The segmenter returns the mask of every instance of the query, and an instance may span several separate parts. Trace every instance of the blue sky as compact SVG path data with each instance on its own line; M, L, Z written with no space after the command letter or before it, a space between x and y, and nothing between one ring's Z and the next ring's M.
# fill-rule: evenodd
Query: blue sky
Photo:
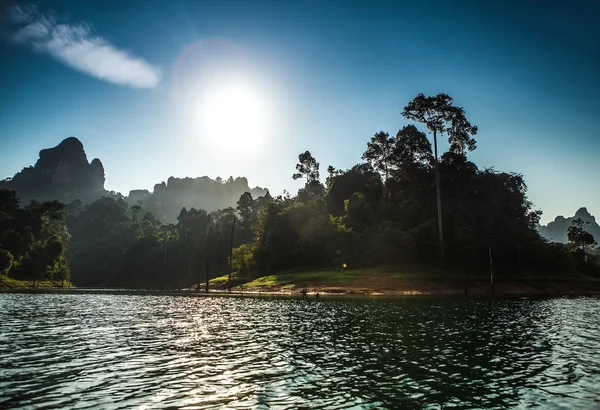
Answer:
M544 213L543 222L559 214L572 215L581 205L600 215L600 191L597 179L600 174L600 132L595 121L600 113L600 3L589 1L549 2L535 1L363 1L87 1L49 1L28 4L26 21L4 16L0 49L0 179L11 175L36 161L39 150L74 135L84 143L89 159L100 157L106 169L106 188L126 194L131 189L152 187L170 176L247 176L251 186L266 186L276 195L284 190L295 192L301 183L291 180L298 153L308 149L319 160L323 179L328 165L344 169L358 163L370 137L381 129L393 133L407 123L399 114L406 103L419 92L429 95L445 92L465 109L470 122L479 126L478 147L469 157L480 166L523 173L529 188L529 197ZM253 130L244 114L232 109L229 122L207 129L200 121L217 92L233 82L257 101L266 123ZM37 32L19 31L33 22L51 31Z

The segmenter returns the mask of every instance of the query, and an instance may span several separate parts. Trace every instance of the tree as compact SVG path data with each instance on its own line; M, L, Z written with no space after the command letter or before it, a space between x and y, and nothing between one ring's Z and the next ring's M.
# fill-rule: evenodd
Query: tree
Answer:
M0 274L6 274L10 276L37 280L45 277L50 278L68 277L69 271L64 255L65 245L69 242L70 236L65 224L65 206L57 201L49 202L41 202L33 201L27 206L21 209L16 192L0 189Z
M586 231L584 227L590 223L589 221L584 221L580 218L576 218L578 219L573 220L570 226L567 231L567 235L569 242L573 243L575 247L580 249L584 252L586 251L586 247L596 245L595 239L592 234Z
M160 229L160 234L163 240L164 252L164 264L166 269L167 263L167 256L168 246L171 239L176 237L177 233L176 226L173 224L167 224L165 225L161 225L159 229Z
M239 214L242 224L250 228L255 218L255 212L256 204L250 192L246 192L242 194L237 202L237 206L236 208Z
M424 133L419 131L414 125L408 125L399 130L396 136L394 145L393 158L394 163L399 167L410 167L418 165L423 166L430 166L434 161L432 153L431 144Z
M254 200L250 192L244 192L240 197L237 203L237 207L236 208L239 214L240 218L240 225L243 231L243 236L246 243L250 237L251 240L252 232L252 226L256 223L257 215L258 201Z
M139 205L133 205L135 206L131 206L132 220L132 222L137 223L139 220L139 216L142 210L141 206Z
M330 165L329 165L327 169L328 175L326 179L326 187L329 189L331 186L334 179L338 176L344 173L343 172L342 170L339 170L334 167Z
M309 185L311 182L319 180L319 164L309 151L306 151L298 156L299 162L296 166L297 173L293 174L292 178L295 180L302 178L306 178L306 185Z
M377 170L383 174L385 179L384 182L387 181L390 169L391 162L393 161L394 149L394 139L389 137L389 134L382 131L380 131L373 136L370 142L367 143L367 149L363 154L362 159L368 162Z
M333 216L342 216L345 212L345 201L351 198L354 193L359 193L363 195L366 201L372 204L377 203L382 196L383 188L380 174L375 171L370 164L363 163L355 166L345 172L339 171L330 178L326 197L327 209Z
M471 137L477 133L477 127L471 125L465 116L464 108L453 105L453 99L446 94L441 93L433 97L425 97L421 92L404 108L402 115L406 118L425 124L428 130L433 132L434 146L434 158L436 185L438 228L441 258L445 258L442 217L440 185L438 160L437 139L437 134L443 135L445 131L448 135L448 140L450 144L450 151L463 154L466 148L470 151L476 149L476 140Z
M299 162L296 166L297 173L293 174L292 178L295 180L301 178L305 178L306 180L304 187L299 190L298 195L298 199L302 202L317 200L321 200L326 189L319 179L319 164L309 151L307 151L299 155Z
M7 275L8 273L11 269L13 265L14 261L13 255L7 250L0 248L0 276L3 275Z
M420 188L430 184L424 183L423 178L428 178L427 174L434 162L431 144L424 133L420 131L413 125L408 125L399 130L395 139L393 158L395 168L393 172L394 178L390 182L387 187L391 194L400 192L408 185L411 194L410 199L414 200Z

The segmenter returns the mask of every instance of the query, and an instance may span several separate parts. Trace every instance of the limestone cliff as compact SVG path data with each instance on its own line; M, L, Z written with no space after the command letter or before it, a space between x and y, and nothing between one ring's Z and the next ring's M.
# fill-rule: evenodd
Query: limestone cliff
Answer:
M586 230L592 234L597 241L600 241L600 226L596 221L595 217L588 212L587 208L583 207L577 211L573 217L557 216L554 221L551 222L546 225L542 225L538 227L540 234L548 239L557 242L566 243L568 242L567 231L573 220L580 218L585 222L589 221L590 223L586 225Z
M66 203L79 198L83 203L90 202L105 194L104 184L105 180L103 165L99 159L94 159L90 165L82 143L76 137L69 137L55 147L41 150L39 154L39 158L34 166L27 167L13 177L0 182L0 187L17 191L22 203L26 205L32 200L44 201L51 200L57 200Z
M155 185L152 193L145 190L132 190L127 199L130 204L155 205L160 207L168 221L175 221L183 207L190 208L203 209L209 212L230 207L235 208L241 195L246 192L250 192L254 198L266 195L268 190L260 187L250 188L247 179L243 177L224 179L218 178L214 180L205 176L196 178L179 178L171 177L165 182Z
M36 164L25 168L13 177L0 182L0 188L17 191L23 205L27 205L32 200L44 201L58 200L66 204L78 198L84 203L91 203L102 196L111 195L104 189L105 177L103 164L98 158L89 163L82 143L75 136L63 140L57 147L41 150ZM171 177L165 182L156 184L152 193L147 190L132 190L126 200L131 205L141 204L164 215L167 220L174 222L183 207L190 208L203 209L209 212L230 207L236 207L238 200L243 193L250 192L254 198L264 196L268 191L260 187L250 188L246 178L241 177L224 180L220 178L212 179L206 176L198 178L179 178Z

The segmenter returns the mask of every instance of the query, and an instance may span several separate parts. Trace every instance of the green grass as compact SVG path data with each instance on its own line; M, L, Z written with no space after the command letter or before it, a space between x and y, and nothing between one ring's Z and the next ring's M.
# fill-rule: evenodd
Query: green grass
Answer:
M242 284L244 288L295 288L315 286L344 286L360 280L365 280L374 276L381 277L393 280L421 280L448 279L448 275L441 272L431 271L425 271L417 272L413 270L402 271L398 268L378 267L379 268L357 269L332 269L297 271L287 271L270 274L257 278L242 278L233 273L233 281L235 285ZM221 277L215 278L210 281L211 286L220 287L225 286L227 282L227 275Z
M21 280L3 276L0 279L0 286L4 285L5 286L11 288L25 288L29 287L33 284L33 280ZM36 287L60 287L62 282L63 281L56 281L44 280L42 281L36 281ZM73 287L72 283L68 281L64 281L64 287Z
M275 287L288 287L305 286L312 283L327 284L341 284L346 283L355 278L359 271L324 270L318 271L290 272L283 272L264 276L257 278L246 278L238 277L235 272L232 276L232 281L236 284L240 284L244 287L252 288ZM227 283L229 276L225 275L210 280L210 285L217 287L224 287Z
M341 287L350 286L355 283L368 286L369 280L373 278L389 279L390 286L398 281L413 282L451 282L462 281L466 278L471 281L489 281L489 272L483 272L479 274L470 273L466 277L464 273L445 271L440 269L404 268L382 266L381 267L362 269L330 269L301 271L297 270L273 273L258 277L247 278L238 276L237 272L232 274L233 287L241 285L243 289L266 289L270 288L287 289L321 286ZM515 281L543 281L547 278L542 275L508 275L501 273L496 273L494 278L495 282ZM548 276L547 280L570 281L594 281L599 280L584 275L573 274L569 275L556 275ZM226 288L229 276L225 275L209 281L212 288Z
M210 278L209 285L218 287L226 285L226 284L228 281L228 275L224 275L224 276L219 277L211 279Z
M222 289L226 288L229 280L228 275L224 275L219 277L214 278L209 280L209 286L212 288ZM247 283L250 279L243 277L239 276L238 272L232 272L232 283L233 287L241 285ZM201 282L199 287L203 287L205 284L205 282ZM197 285L192 285L195 286Z

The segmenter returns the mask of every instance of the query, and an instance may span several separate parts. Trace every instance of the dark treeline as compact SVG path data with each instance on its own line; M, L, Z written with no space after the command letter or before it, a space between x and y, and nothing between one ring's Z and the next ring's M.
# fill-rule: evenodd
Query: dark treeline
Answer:
M21 208L15 192L6 190L0 188L0 275L8 275L19 278L35 281L48 278L62 281L69 278L70 273L65 254L65 250L70 237L65 224L64 215L65 205L56 201L40 203L32 200L28 206Z
M67 225L72 237L67 255L73 273L72 277L75 284L87 286L126 286L181 287L205 278L206 263L209 263L211 277L227 274L231 242L231 232L236 209L229 208L210 213L203 210L182 208L176 224L162 223L151 213L144 211L139 205L129 206L123 199L102 198L84 207L78 201L70 204L66 207ZM250 234L242 225L233 232L233 246L241 246Z
M412 124L404 126L394 136L382 131L375 134L367 144L361 163L345 171L329 166L323 184L320 165L308 150L301 154L292 178L304 180L304 185L295 196L264 196L255 198L248 192L240 196L236 207L208 213L204 210L184 207L173 224L161 222L150 208L130 204L121 198L105 197L87 205L76 199L65 206L57 202L33 203L21 209L15 194L4 189L0 197L0 271L17 278L30 279L70 277L79 286L185 287L204 280L207 263L211 278L229 273L229 262L240 275L250 276L291 269L391 266L418 268L442 268L451 274L485 274L489 269L491 251L496 274L529 277L566 276L577 273L600 276L595 239L585 230L585 221L577 220L569 230L569 244L552 243L542 238L536 229L541 214L526 197L527 187L522 175L478 168L466 155L475 148L477 128L469 123L462 108L455 106L449 96L442 94L434 97L417 96L404 110L403 115L429 131L433 137L433 147L425 133ZM438 155L437 138L448 138L449 150Z
M222 275L228 272L231 243L235 248L252 239L252 232L245 223L238 223L231 238L233 222L236 214L244 215L249 222L247 205L252 207L251 213L257 213L262 203L270 200L268 195L253 201L249 192L241 196L238 209L229 208L210 213L200 210L182 208L175 224L162 223L150 212L146 212L138 205L130 206L121 198L103 197L88 205L83 205L78 199L65 206L57 201L40 203L34 201L24 209L20 207L16 192L0 189L0 273L19 279L28 280L48 279L55 280L70 279L79 286L179 287L205 279L205 267L209 264L211 277Z
M587 250L576 241L566 245L548 242L540 236L537 229L541 212L534 209L526 195L527 187L521 174L497 172L493 169L480 169L467 158L467 153L475 149L477 128L469 123L462 108L454 106L452 99L444 93L430 98L420 94L405 107L403 116L423 125L433 134L433 148L426 135L414 125L405 125L394 137L382 131L375 134L368 143L362 158L364 162L344 171L329 166L325 184L320 183L320 165L308 151L300 155L293 179L304 178L305 185L294 198L280 198L268 204L255 225L255 240L234 251L234 264L238 269L253 272L303 267L338 266L359 267L383 265L444 267L449 271L474 274L488 272L490 262L490 250L493 255L494 269L499 273L531 276L568 275L574 272L598 275L597 257L591 254L593 238L587 237ZM449 150L438 159L437 138L443 136L448 138Z

